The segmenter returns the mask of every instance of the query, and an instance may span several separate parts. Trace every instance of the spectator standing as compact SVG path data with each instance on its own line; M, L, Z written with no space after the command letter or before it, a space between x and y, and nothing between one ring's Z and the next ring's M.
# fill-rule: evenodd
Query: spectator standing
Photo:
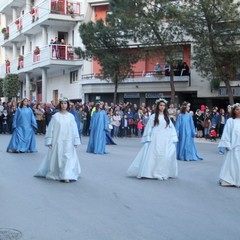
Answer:
M57 112L55 106L51 103L49 104L47 104L45 114L45 120L46 126L48 126L53 115Z
M8 125L9 119L9 117L7 109L4 109L2 115L2 126L3 134L9 133Z
M219 137L221 138L225 124L226 124L227 118L225 114L225 111L222 107L219 111L219 116L217 125L220 127L218 127L219 131Z
M177 110L174 105L175 104L171 103L168 109L168 111L170 119L173 123L174 124L175 124L177 115Z
M205 107L205 109L203 113L202 125L203 129L203 134L206 140L209 136L209 130L211 122L210 119L210 115L208 107Z
M120 136L124 137L127 137L128 133L128 121L126 113L121 120L122 135Z
M197 109L196 112L193 117L194 124L195 128L197 131L197 136L195 137L200 138L202 138L203 134L203 129L202 124L203 118L202 120L203 116L202 113L200 109Z
M120 116L118 111L114 111L116 112L114 113L112 118L113 120L112 124L113 126L114 133L114 137L118 137L120 124L121 124L121 116Z
M85 111L83 111L83 106L79 106L78 111L77 109L78 116L80 123L80 140L83 134L84 125L86 120L86 115L87 115Z
M16 111L16 104L15 106L16 102L15 104L11 104L9 112L8 126L9 132L11 135L13 132L13 128L12 124L13 126L13 121Z
M38 131L37 133L42 135L45 134L46 129L45 120L45 110L42 108L41 103L39 103L36 105L36 109L34 111L38 127Z

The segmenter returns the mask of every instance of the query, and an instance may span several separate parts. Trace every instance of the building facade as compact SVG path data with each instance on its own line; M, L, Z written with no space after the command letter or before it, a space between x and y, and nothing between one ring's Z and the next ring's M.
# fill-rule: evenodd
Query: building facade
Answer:
M0 9L1 17L2 34L0 34L1 57L0 72L0 77L4 77L8 73L18 74L22 85L20 96L43 102L58 101L59 96L68 96L71 100L96 101L100 100L111 102L113 98L114 86L109 79L101 80L96 77L100 69L98 62L93 60L83 61L75 54L74 47L83 47L78 29L81 23L105 18L109 10L109 3L105 0L85 0L81 1L51 0L23 0L17 1L11 0ZM162 54L154 56L147 56L136 64L126 80L119 84L118 91L118 101L130 102L140 104L144 102L150 106L157 98L162 97L170 100L170 77L166 73L167 65ZM185 75L180 71L174 78L176 94L175 99L178 104L185 100L191 101L195 109L202 104L210 105L228 105L228 99L226 88L222 85L218 91L211 90L209 81L201 77L194 69L191 58L193 51L192 44L189 42L181 44L176 51L176 60L187 63L190 69L190 75ZM235 98L240 95L239 82L237 78L232 83ZM160 74L156 74L155 67L157 62L162 69Z

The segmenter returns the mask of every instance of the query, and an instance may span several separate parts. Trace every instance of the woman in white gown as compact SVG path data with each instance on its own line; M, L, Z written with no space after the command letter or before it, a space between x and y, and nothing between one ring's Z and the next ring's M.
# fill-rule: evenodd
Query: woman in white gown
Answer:
M238 103L237 103L232 106L232 109L231 118L228 119L224 128L222 136L218 146L218 148L224 148L226 149L224 158L224 162L221 169L220 174L220 181L219 181L221 186L233 186L240 187L240 104Z
M69 106L70 104L68 98L62 98L59 102L59 109L61 110L53 115L46 132L45 141L45 145L49 147L48 152L45 158L38 171L35 175L37 177L45 177L50 179L68 182L72 181L76 181L80 176L81 170L79 161L76 150L77 145L81 145L77 126L73 115L68 112Z
M170 120L168 116L168 112L166 107L167 101L164 99L160 99L156 101L156 105L155 114L151 115L147 124L145 128L144 133L142 139L143 146L132 163L127 171L127 175L139 178L152 178L161 180L165 180L169 178L176 178L178 171L177 166L176 151L176 147L175 143L178 141L177 134L175 128L173 124Z

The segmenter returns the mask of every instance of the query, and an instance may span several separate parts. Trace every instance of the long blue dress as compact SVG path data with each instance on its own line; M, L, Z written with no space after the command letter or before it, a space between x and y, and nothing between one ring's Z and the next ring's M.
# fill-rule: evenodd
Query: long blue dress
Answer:
M177 159L180 160L188 161L197 160L202 160L202 158L198 155L196 147L194 142L194 138L196 134L196 133L192 117L193 116L189 113L184 114L180 113L177 120L175 126L179 140L177 144Z
M91 118L90 127L90 135L87 150L88 153L102 154L106 154L107 152L105 148L106 146L106 131L109 131L108 119L106 114L105 110L103 110L96 112L95 110Z
M80 123L77 111L75 109L71 109L73 110L70 110L70 113L74 116L75 120L75 121L77 125L79 136L81 139L80 128Z
M13 124L12 126L14 130L11 139L7 148L7 152L37 152L36 146L35 133L34 129L37 129L37 125L35 117L31 108L29 107L24 107L22 108L18 108L16 112L13 120Z

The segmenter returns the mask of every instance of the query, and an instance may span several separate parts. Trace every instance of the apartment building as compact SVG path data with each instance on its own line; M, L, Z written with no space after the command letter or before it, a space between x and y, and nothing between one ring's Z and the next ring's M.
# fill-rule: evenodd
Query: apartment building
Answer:
M75 47L82 47L81 41L78 30L81 23L105 18L109 10L109 4L107 0L84 0L80 1L52 0L13 0L8 2L0 9L1 15L2 35L0 32L0 45L2 49L0 69L0 78L7 73L13 73L18 74L22 84L21 95L37 101L49 102L53 99L56 103L58 98L64 95L73 100L94 101L100 100L111 102L113 98L114 86L109 79L101 80L96 77L100 69L98 62L93 60L83 62L74 52ZM164 72L167 68L164 56L157 55L144 58L135 65L128 78L118 85L118 101L130 102L140 104L144 102L148 105L152 105L160 96L170 100L170 77ZM176 94L176 101L179 105L183 100L191 101L193 108L197 108L202 104L211 105L226 105L228 101L226 89L223 84L218 91L211 90L209 81L201 77L194 68L191 58L193 51L192 42L184 42L176 51L176 60L186 62L190 69L190 75L185 75L180 72L174 78ZM231 83L235 97L240 95L240 83L237 79ZM156 75L154 69L157 62L162 67L162 73ZM57 44L54 38L58 39Z
M164 56L159 56L162 54L154 56L147 57L133 66L133 71L123 83L119 84L118 91L118 101L121 101L137 103L138 105L144 102L149 105L155 102L156 98L163 97L170 100L171 87L170 89L170 77L164 74L164 69L166 64ZM218 105L226 106L228 103L228 98L226 89L223 83L218 91L211 89L209 80L203 78L198 74L193 66L191 56L193 53L193 47L191 42L184 42L176 51L176 60L179 61L186 62L190 69L190 75L183 76L181 73L176 75L174 78L174 82L176 93L176 101L179 105L182 101L186 100L191 102L194 109L198 108L201 104L205 104L209 106ZM100 80L95 77L99 72L100 67L96 61L93 61L85 65L81 81L83 92L86 100L95 101L99 99L106 101L111 101L113 98L114 85L106 80ZM109 5L107 0L88 0L88 9L87 13L84 17L86 22L90 20L95 21L101 18L104 19L109 10ZM234 96L239 96L240 94L239 81L232 81ZM157 62L160 64L163 70L161 76L155 74L154 68Z
M7 2L0 10L1 14L1 19L2 35L0 32L1 59L0 72L0 77L4 77L6 73L18 74L21 82L21 89L20 96L29 98L36 101L49 102L53 99L56 103L59 97L63 96L67 96L72 99L77 99L81 97L81 88L79 84L82 68L82 62L76 54L74 50L76 46L81 46L81 43L78 31L79 25L83 20L83 13L82 4L78 1L54 0L20 0L16 1L12 0Z

